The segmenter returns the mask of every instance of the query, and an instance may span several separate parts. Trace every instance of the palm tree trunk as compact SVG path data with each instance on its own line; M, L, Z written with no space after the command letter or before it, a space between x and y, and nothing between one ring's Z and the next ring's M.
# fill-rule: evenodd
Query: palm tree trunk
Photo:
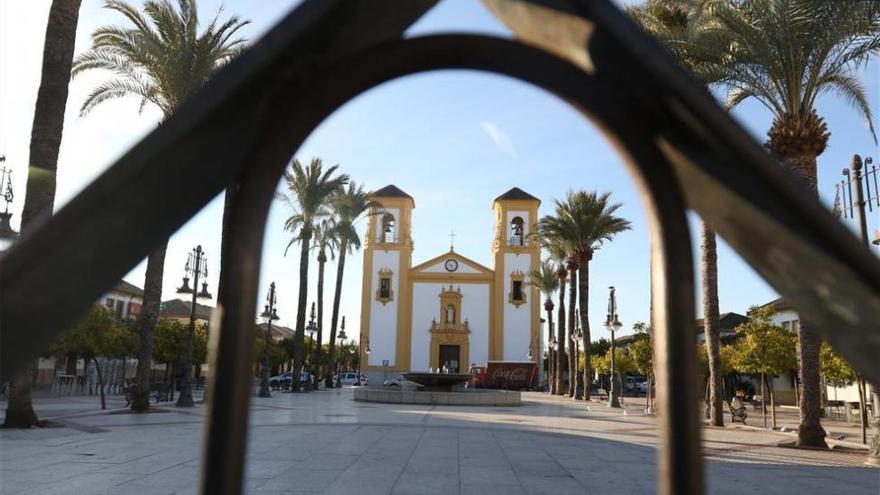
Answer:
M29 166L21 225L22 234L29 232L35 220L42 216L51 215L55 198L57 162L63 131L64 116L67 100L75 38L81 0L53 0L48 16L41 72L41 80L35 107L30 146ZM29 364L26 368L12 375L6 417L4 426L25 428L40 425L32 406L31 391L31 377L33 365Z
M556 362L555 352L551 351L548 346L548 359L549 363L548 370L548 391L551 395L555 393L555 360ZM544 307L547 314L548 330L548 343L552 335L553 330L554 332L553 317L553 303L551 298L547 297L545 301Z
M559 277L559 298L558 317L557 340L556 377L556 382L555 393L558 395L564 395L564 363L566 358L565 347L566 334L565 329L565 297L566 275L564 271L560 270Z
M582 339L582 346L585 359L583 374L584 391L583 398L586 402L590 400L590 382L591 378L590 359L589 361L591 340L588 312L589 298L589 267L591 257L583 257L579 261L579 277L578 281L579 291L580 322L583 334Z
M92 359L96 367L97 378L98 380L98 386L100 391L101 405L101 409L104 410L106 409L106 403L103 377L100 365L96 357L93 356Z
M135 380L136 384L131 407L132 412L145 412L149 410L149 387L152 358L154 331L158 317L162 294L162 284L164 273L164 266L167 248L167 242L149 255L145 277L143 303L138 324L140 339L138 358L138 363Z
M318 258L318 263L317 302L317 340L314 354L314 358L316 365L313 380L316 391L318 387L318 368L321 362L321 351L323 331L323 305L324 283L324 270L327 259L326 254L321 248Z
M332 380L336 372L337 357L335 351L335 342L337 335L337 324L339 315L343 277L347 245L343 240L339 247L339 258L338 260L333 304L331 318L331 326L329 346L327 388L334 386Z
M33 408L31 392L32 388L31 383L32 361L29 361L25 367L11 376L8 389L8 401L3 428L28 428L41 425Z
M41 81L36 102L31 136L29 165L25 201L22 213L22 233L27 232L33 221L40 216L51 214L55 197L57 160L61 143L75 41L75 37L81 0L53 0L49 13L44 46Z
M300 374L303 364L305 342L304 338L306 309L308 294L308 285L309 249L311 238L311 226L303 224L301 238L301 252L299 272L299 290L296 321L294 347L294 368L292 374L292 379L291 392L300 392Z
M710 424L714 426L723 426L723 398L721 394L722 383L720 353L720 331L717 270L717 256L716 235L705 222L701 222L701 261L705 344L707 349L710 387L708 401L710 416Z
M802 389L799 400L800 417L801 421L798 430L797 446L827 447L825 440L826 433L821 424L821 393L819 359L819 352L821 344L821 338L811 329L811 325L801 317L798 330L798 357L800 368ZM782 154L782 166L799 178L804 184L818 195L817 182L817 153L809 151L786 154Z
M577 264L570 264L569 269L569 299L570 305L568 309L569 345L574 350L574 331L576 327L576 306L575 302L577 299ZM573 399L576 393L577 359L576 353L569 353L569 383L568 396Z

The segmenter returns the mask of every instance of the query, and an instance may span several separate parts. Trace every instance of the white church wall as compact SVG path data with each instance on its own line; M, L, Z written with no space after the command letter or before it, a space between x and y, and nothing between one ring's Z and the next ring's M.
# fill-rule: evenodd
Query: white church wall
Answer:
M377 249L373 254L373 270L370 297L371 304L369 340L371 351L368 358L369 365L381 366L384 360L388 360L390 366L395 366L395 361L397 326L398 302L401 294L399 282L400 270L400 253L396 251L385 252ZM386 268L392 270L392 289L394 296L392 300L384 305L375 299L375 294L378 289L379 281L378 272Z
M530 341L531 321L531 306L534 302L532 296L532 292L527 285L524 289L527 295L525 303L517 307L508 302L508 294L510 293L512 284L510 274L515 271L520 271L527 275L531 269L531 254L525 254L504 253L504 275L503 279L504 285L503 297L504 311L504 334L503 359L509 361L527 361Z
M412 371L426 371L430 366L430 328L432 319L440 319L440 293L449 284L414 282L413 287L413 300L411 366ZM473 363L485 363L488 359L490 312L490 285L486 283L476 284L468 283L466 284L452 284L456 289L460 287L462 294L461 317L468 320L471 331L469 342L469 360Z
M449 273L445 266L446 261L451 258L446 258L433 265L426 267L420 271L431 273ZM454 273L465 274L477 274L482 272L471 266L459 261L458 268Z

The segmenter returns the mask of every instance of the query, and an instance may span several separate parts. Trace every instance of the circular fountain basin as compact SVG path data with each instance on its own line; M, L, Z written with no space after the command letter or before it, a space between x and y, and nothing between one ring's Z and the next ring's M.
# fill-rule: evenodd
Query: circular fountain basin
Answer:
M434 373L414 372L402 373L404 378L420 385L420 389L427 390L451 392L453 387L461 384L467 381L471 378L471 374L459 373Z
M402 373L406 379L419 385L418 390L411 386L377 388L363 387L354 390L354 400L358 401L400 404L450 405L473 406L521 406L521 393L516 391L485 389L468 389L459 386L470 378L470 374L416 373Z

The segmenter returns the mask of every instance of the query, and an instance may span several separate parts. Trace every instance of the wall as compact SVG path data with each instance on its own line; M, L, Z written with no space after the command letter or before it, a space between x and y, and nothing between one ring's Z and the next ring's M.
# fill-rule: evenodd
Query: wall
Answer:
M502 279L504 285L502 293L504 331L503 336L503 359L509 361L527 361L531 336L532 310L531 305L535 303L534 291L528 284L523 289L526 294L526 302L518 307L508 302L508 295L511 290L512 282L510 277L511 273L518 270L526 274L526 281L531 270L531 255L527 253L518 254L504 253L504 271Z
M370 302L369 329L369 341L371 352L368 357L368 365L382 366L384 360L388 360L390 366L394 366L397 336L397 324L398 304L401 293L400 280L400 252L395 250L386 251L376 250L372 252L373 258L372 266L373 270L370 290L368 296ZM379 285L378 271L388 268L392 271L392 283L393 299L385 304L377 301L375 295Z
M413 282L413 291L411 371L427 371L430 366L430 328L432 319L440 320L440 301L439 296L444 287L448 288L448 284L436 283ZM490 313L490 283L484 283L453 283L453 288L460 288L462 293L461 312L462 321L468 320L471 332L469 339L470 350L469 361L479 364L488 361Z

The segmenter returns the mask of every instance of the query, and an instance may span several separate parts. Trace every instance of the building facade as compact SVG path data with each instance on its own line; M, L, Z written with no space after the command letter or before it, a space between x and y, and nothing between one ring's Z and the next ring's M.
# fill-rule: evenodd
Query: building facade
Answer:
M494 268L486 267L456 252L451 244L449 251L413 266L412 215L415 204L413 198L395 186L389 185L373 193L372 198L376 205L369 214L364 253L360 334L361 360L367 373L421 371L445 367L453 371L467 372L471 364L485 365L487 361L531 361L541 354L540 329L540 302L537 289L528 282L528 273L539 264L540 246L530 235L535 229L540 201L517 187L494 199L492 206L495 222L494 240L491 247L494 261Z

